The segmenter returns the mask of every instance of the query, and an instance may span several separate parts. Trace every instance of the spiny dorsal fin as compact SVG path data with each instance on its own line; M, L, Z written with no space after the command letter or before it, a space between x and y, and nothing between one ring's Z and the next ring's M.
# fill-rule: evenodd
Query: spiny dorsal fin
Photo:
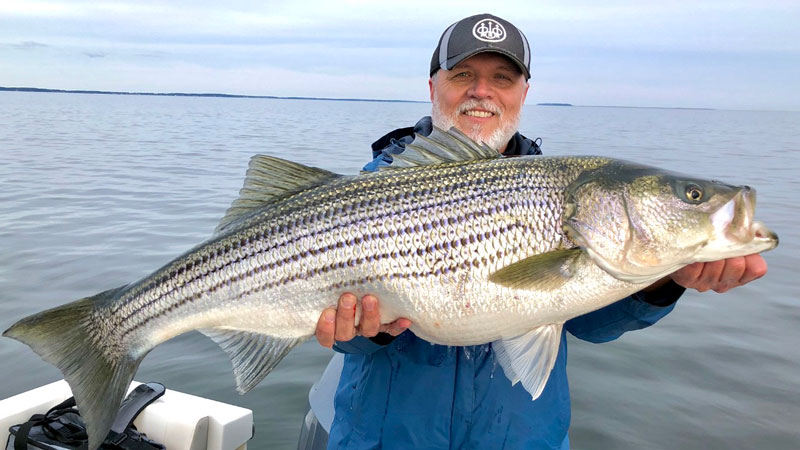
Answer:
M500 153L483 144L478 144L454 127L446 132L435 126L430 136L416 134L413 142L407 145L403 153L392 155L393 161L389 168L398 168L422 166L450 162L502 158Z
M238 198L234 201L217 227L214 233L219 233L225 230L228 226L263 206L294 193L313 187L342 176L329 171L312 167L266 155L255 155L250 160L243 187Z
M292 338L283 338L257 333L219 328L211 328L199 330L217 343L230 357L237 386L237 391L241 394L248 392L273 370L276 365L296 346L304 341L308 337Z

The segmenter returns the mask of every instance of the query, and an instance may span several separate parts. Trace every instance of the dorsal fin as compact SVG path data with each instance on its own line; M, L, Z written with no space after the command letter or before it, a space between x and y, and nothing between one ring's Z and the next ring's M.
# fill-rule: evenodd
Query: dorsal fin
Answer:
M264 206L279 199L298 192L342 176L326 170L307 166L268 155L255 155L250 160L243 187L240 191L239 196L231 205L215 230L217 234L223 232L228 226Z
M483 144L478 144L460 131L454 127L446 132L435 126L430 136L416 134L413 142L406 145L405 149L401 154L392 155L393 161L387 169L422 166L450 162L502 158L500 153Z

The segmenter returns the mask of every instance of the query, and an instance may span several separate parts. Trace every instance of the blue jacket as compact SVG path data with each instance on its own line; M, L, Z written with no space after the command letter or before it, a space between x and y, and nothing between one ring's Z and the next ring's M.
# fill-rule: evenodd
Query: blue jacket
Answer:
M383 334L371 339L358 337L348 342L338 342L334 348L346 354L340 382L334 400L335 416L330 432L328 449L482 449L569 449L567 433L570 421L570 399L566 372L567 352L566 331L589 342L606 342L617 338L625 332L650 326L670 312L683 289L671 283L658 291L646 294L638 293L599 310L570 320L565 325L556 362L543 393L535 402L519 383L513 386L497 363L490 344L466 347L452 347L430 344L408 331L395 338ZM372 170L391 161L391 154L401 152L413 138L413 132L431 133L430 117L419 121L415 127L396 130L373 144L373 160L363 170ZM505 154L540 154L537 143L516 133Z

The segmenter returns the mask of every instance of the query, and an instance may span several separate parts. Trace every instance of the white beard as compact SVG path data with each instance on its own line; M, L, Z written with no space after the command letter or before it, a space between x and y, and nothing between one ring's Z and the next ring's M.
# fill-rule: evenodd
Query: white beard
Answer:
M449 130L452 126L457 128L478 143L482 142L489 147L497 151L503 150L518 129L520 117L519 112L512 116L505 117L504 113L493 103L487 100L469 100L463 103L450 115L445 114L441 109L439 98L435 96L432 103L432 124L444 130ZM479 124L474 125L471 129L462 129L456 126L457 118L461 113L474 108L480 108L492 112L500 118L500 127L493 131L489 136L485 136Z

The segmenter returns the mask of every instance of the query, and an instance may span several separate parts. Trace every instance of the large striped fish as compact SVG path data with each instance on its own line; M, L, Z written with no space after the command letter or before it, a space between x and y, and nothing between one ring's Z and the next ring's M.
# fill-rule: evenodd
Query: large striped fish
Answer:
M389 322L404 316L412 321L411 331L430 342L451 345L491 343L510 382L521 382L534 398L540 394L556 356L564 321L610 304L688 264L765 251L777 246L777 236L754 219L755 192L748 188L689 178L645 166L601 157L533 157L505 158L456 131L435 130L429 138L418 136L387 170L347 177L268 156L255 156L251 161L244 187L212 237L142 280L24 318L3 333L26 344L62 371L86 420L91 450L97 448L107 433L127 386L145 355L158 344L190 330L200 330L219 344L231 357L238 390L246 393L268 374L291 349L313 335L320 313L344 292L375 294L380 300L382 321Z

